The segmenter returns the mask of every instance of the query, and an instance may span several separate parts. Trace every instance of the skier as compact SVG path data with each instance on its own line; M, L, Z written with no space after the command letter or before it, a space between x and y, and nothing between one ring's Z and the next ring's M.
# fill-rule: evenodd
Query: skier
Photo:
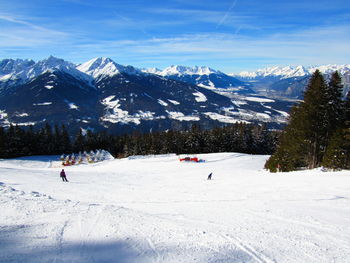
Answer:
M212 176L212 174L211 172L208 176L207 180L211 180Z
M67 177L66 179L66 175L64 169L62 169L62 171L60 173L60 177L62 178L63 182L68 182Z

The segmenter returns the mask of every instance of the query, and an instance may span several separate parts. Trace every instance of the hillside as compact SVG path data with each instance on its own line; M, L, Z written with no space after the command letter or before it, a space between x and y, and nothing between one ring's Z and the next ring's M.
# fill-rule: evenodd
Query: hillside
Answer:
M176 155L140 156L108 161L92 165L84 165L66 168L68 183L62 182L59 177L60 168L53 168L55 157L31 157L0 161L0 262L116 262L181 262L254 262L265 263L306 262L310 263L329 262L346 263L350 257L349 202L350 175L346 172L322 172L318 170L271 174L261 169L268 156L258 156L232 153L198 155L205 163L180 163ZM213 181L205 180L209 172L213 172Z

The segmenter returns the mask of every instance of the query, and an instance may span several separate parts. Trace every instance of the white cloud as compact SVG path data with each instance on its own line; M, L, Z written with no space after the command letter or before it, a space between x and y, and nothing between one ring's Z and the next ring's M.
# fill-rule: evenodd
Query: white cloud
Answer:
M238 36L233 34L215 34L211 33L205 34L192 34L175 37L165 38L154 38L142 40L104 41L86 45L79 45L79 50L97 50L112 56L116 54L115 50L118 50L118 57L124 60L123 55L133 61L153 58L156 60L169 60L169 63L176 63L170 59L178 60L182 58L186 61L192 61L201 58L205 58L209 61L215 59L232 60L232 64L237 59L252 59L257 58L284 61L289 64L349 63L350 51L348 45L350 38L350 26L337 26L339 27L316 28L295 32L286 32L282 34L275 34L258 38Z

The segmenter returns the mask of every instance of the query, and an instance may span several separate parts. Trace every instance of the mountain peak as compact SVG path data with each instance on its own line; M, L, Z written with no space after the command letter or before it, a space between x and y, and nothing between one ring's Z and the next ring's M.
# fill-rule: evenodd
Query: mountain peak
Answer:
M162 76L171 76L178 75L176 76L183 75L204 75L217 74L221 74L221 72L206 66L196 66L192 67L179 65L172 65L162 70L155 68L143 69L142 71L146 73L156 74Z
M2 59L4 60L0 60L0 79L2 79L5 75L9 75L6 77L10 78L13 73L22 71L36 63L32 60L26 59Z
M4 60L0 61L0 81L5 81L18 80L23 83L30 79L34 78L46 72L51 71L61 71L69 74L73 76L78 79L91 83L91 77L77 70L74 64L63 59L52 56L50 56L47 58L39 61L35 63L33 60L23 60L19 59L15 60Z
M134 74L139 72L138 70L131 66L125 66L115 63L112 59L104 57L99 57L92 59L82 64L77 67L78 70L87 74L93 77L94 78L98 78L102 76L111 76L122 73Z
M344 65L329 65L315 66L305 67L301 65L295 67L291 66L275 66L257 70L252 72L244 71L237 74L229 74L235 76L246 78L253 78L274 77L278 77L282 79L290 78L295 77L301 77L310 75L317 69L319 69L321 73L325 74L329 74L335 71L339 71L342 75L343 74L350 71L350 64Z
M35 67L40 68L44 71L48 70L61 69L74 69L75 67L75 65L73 63L66 61L63 59L55 57L51 55L46 59L39 61L35 64Z
M183 74L190 75L208 75L213 73L217 73L219 72L206 66L196 66L192 67L177 65L173 65L171 66L166 68L162 71L161 75L165 75L163 76L170 75L185 75Z

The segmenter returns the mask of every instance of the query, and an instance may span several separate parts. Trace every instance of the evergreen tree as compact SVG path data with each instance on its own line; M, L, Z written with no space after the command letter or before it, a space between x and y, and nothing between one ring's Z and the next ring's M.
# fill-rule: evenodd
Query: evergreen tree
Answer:
M337 70L336 73L335 71L332 75L327 89L328 103L328 115L330 122L330 127L335 128L333 127L337 127L341 125L344 120L344 115L343 117L344 109L344 102L342 101L343 87L341 77Z
M203 141L201 135L201 130L199 125L193 124L190 131L187 132L187 138L185 143L187 150L188 153L197 153L201 152L201 148L203 144Z
M341 169L350 169L350 140L346 138L346 130L342 129L338 129L333 135L331 139L327 150L325 154L323 162L322 161L323 166L334 170Z
M62 154L62 152L60 150L62 143L62 135L60 130L58 126L56 124L54 127L54 136L53 134L54 140L53 138L54 144L54 150L55 154Z
M304 95L304 101L293 108L290 117L289 123L282 134L279 145L276 151L270 158L264 166L274 172L279 166L282 171L291 171L303 167L307 167L311 169L319 166L322 160L328 141L328 137L332 128L332 123L330 119L330 112L329 108L331 95L322 75L317 69L311 77Z
M73 149L75 152L79 152L84 151L86 146L85 141L85 137L84 137L82 129L80 128L78 133L77 134L75 138Z
M311 169L319 166L323 157L328 140L328 135L331 128L331 122L329 112L330 97L328 93L328 88L322 75L317 69L316 71L312 76L304 96L304 102L302 105L304 113L304 118L303 122L306 144L308 152L307 160L308 166Z
M42 147L46 147L46 154L50 155L55 153L54 148L55 150L55 144L54 137L53 135L51 126L47 123L46 122L43 132L43 140L44 146Z
M6 158L5 149L5 132L4 128L0 126L0 158Z
M343 121L337 130L332 136L328 147L322 163L324 167L332 169L350 169L350 92L349 92L345 101L343 111Z
M307 154L306 149L306 143L304 130L302 129L303 123L301 105L296 105L291 109L289 120L289 124L286 126L279 139L279 143L277 147L276 151L267 161L264 167L272 172L276 172L277 168L281 171L292 171L298 168L307 166L307 162L306 157Z
M90 130L88 130L85 137L86 137L85 139L86 143L85 141L86 148L85 150L89 151L99 148L103 148L101 147L96 146L98 145L96 135Z
M70 153L72 149L71 141L67 130L66 129L65 125L62 125L61 128L61 141L60 154L63 153Z

